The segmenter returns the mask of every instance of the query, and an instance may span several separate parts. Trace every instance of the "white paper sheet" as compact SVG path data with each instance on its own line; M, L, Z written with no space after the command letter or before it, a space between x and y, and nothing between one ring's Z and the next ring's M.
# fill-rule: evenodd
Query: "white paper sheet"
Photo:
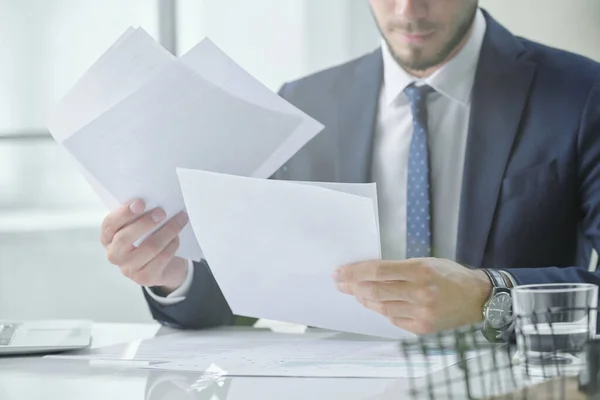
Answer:
M303 118L298 115L274 112L239 99L212 84L178 61L174 61L144 86L62 143L121 204L133 198L143 198L148 208L163 207L169 218L185 208L174 168L184 167L266 178L290 158L304 144L319 132L314 129L297 132ZM203 254L189 225L180 236L180 256L198 261ZM275 153L282 144L292 140L296 145L287 148L286 154ZM263 165L270 163L268 169Z
M129 28L82 76L62 99L52 112L48 121L48 128L56 140L60 143L115 105L146 83L158 72L175 60L174 56L157 43L145 30Z
M209 38L205 38L181 57L181 61L193 69L212 83L233 95L249 102L271 110L303 116L302 121L292 136L276 150L270 158L266 160L254 176L259 177L270 177L271 171L279 169L287 159L290 153L295 153L306 141L304 132L320 131L323 125L311 118L307 118L304 113L286 101L283 101L269 89L243 69L215 45Z
M352 194L371 199L373 203L375 220L377 227L378 236L380 239L379 222L379 218L376 183L363 184L330 182L320 182L298 181L291 181L295 183L316 186L336 191Z
M149 80L152 76L170 63L175 57L159 45L147 32L140 28L135 29L130 27L123 34L92 66L76 83L54 109L48 120L48 128L54 138L61 147L64 140L133 92ZM107 208L111 210L119 206L120 202L75 158L69 152L65 151L65 156L71 158L76 166Z
M192 226L203 249L210 268L234 313L249 316L278 320L328 329L394 338L412 337L413 335L392 325L387 319L365 308L352 297L338 292L331 276L335 269L349 263L380 258L380 245L373 199L316 186L291 182L257 179L178 168L179 178Z
M153 179L149 174L161 169L164 154L176 147L180 150L185 149L185 154L168 153L168 162L177 158L176 166L219 170L224 165L230 166L221 171L268 178L322 129L322 125L276 95L242 69L206 38L185 57L186 63L177 60L142 29L129 28L79 80L54 110L49 119L48 126L56 141L68 149L68 154L106 206L113 209L135 197L144 197L142 192L115 190L113 183L119 179L119 187L139 187L138 182ZM180 141L163 148L160 156L146 154L145 161L150 159L150 165L137 165L134 172L145 170L145 180L126 181L133 176L126 168L131 162L120 163L115 169L114 155L122 161L124 152L133 148L137 154L149 149L137 143L143 138L153 140L167 133L171 138L176 136ZM149 207L158 205L166 207L168 218L183 208L174 169L169 163L170 185L161 185L175 191L162 192L158 197L145 198ZM182 89L184 82L181 78L169 97L161 95L161 89L168 92L167 84L176 80L173 76L165 80L165 76L177 69L186 71L186 77L194 76L196 83L189 88L201 89L210 86L224 89L210 91L199 96ZM202 258L201 249L188 225L180 236L180 248L177 255L195 260ZM206 132L210 127L210 121L206 121L208 110L212 110L211 118L221 115L230 128L237 124L235 134L227 136L227 132ZM150 109L161 109L161 104L174 113L169 116L177 121L170 126L160 125ZM216 93L223 94L220 98L237 100L228 102L228 106L244 104L244 115L239 115L240 109L223 109L224 101L214 101L210 96ZM92 146L102 143L99 154L83 158L79 151L88 144ZM192 107L196 107L195 117L196 127L181 120ZM124 135L121 121L138 132ZM149 93L154 89L155 99L144 99L138 92ZM190 68L205 77L216 80L213 84L191 73ZM113 152L115 143L129 141L127 146L116 146L121 152ZM168 100L178 104L175 108L161 103ZM189 104L186 93L196 100L195 105ZM140 132L149 125L158 129ZM97 152L95 148L88 148L86 155ZM184 124L187 130L173 133L173 129L181 129ZM202 107L197 104L201 96L203 100ZM204 146L208 140L213 146ZM254 120L247 125L249 116ZM142 100L136 105L133 99ZM77 139L69 140L76 133ZM247 145L240 151L242 143ZM148 235L137 241L137 245ZM166 204L159 203L167 198ZM179 196L177 201L169 201ZM76 151L71 148L74 142Z
M426 358L415 346L407 358L399 342L357 335L312 329L302 334L276 333L269 330L248 328L218 328L204 331L188 331L107 347L55 355L45 356L57 360L86 360L96 365L116 365L120 367L146 368L153 370L187 371L216 373L229 376L289 376L312 377L360 377L383 378L417 377L440 370L457 363L455 351L430 349Z
M400 343L393 341L384 341L338 340L328 339L286 343L280 343L244 350L233 351L214 356L209 356L150 365L144 368L160 370L203 372L209 370L219 370L221 375L236 376L275 376L298 377L331 377L342 378L346 377L367 378L401 378L405 377L418 378L441 370L455 364L459 361L456 353L451 350L431 350L427 356L417 350L407 357L402 350ZM465 358L469 359L483 351L466 353Z

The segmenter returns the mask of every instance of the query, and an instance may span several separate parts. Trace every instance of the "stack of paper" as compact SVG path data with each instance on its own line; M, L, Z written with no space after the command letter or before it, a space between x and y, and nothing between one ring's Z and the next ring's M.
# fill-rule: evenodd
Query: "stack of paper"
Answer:
M148 369L203 372L208 371L218 372L222 375L237 376L276 376L299 377L339 377L380 378L421 377L448 367L460 361L459 355L453 350L437 350L432 354L425 354L416 350L408 355L404 354L400 344L392 341L341 340L340 339L291 340L262 346L253 346L247 349L234 349L217 354L148 365ZM464 355L465 359L474 357L477 353L471 351Z
M426 355L416 347L409 352L404 351L400 342L310 329L305 334L287 334L258 329L217 328L210 330L177 333L135 342L69 354L48 356L55 359L87 360L100 365L112 364L162 370L208 372L231 376L291 376L314 377L380 377L384 378L419 377L456 364L460 360L457 353L449 348L432 350ZM466 360L476 355L474 350L462 355ZM478 354L483 354L490 350L480 350Z
M104 202L111 209L135 198L144 199L148 209L162 206L169 218L185 208L177 179L176 168L181 167L263 178L268 178L322 129L322 125L282 99L244 71L206 38L180 59L173 57L140 28L128 30L83 76L61 102L49 120L49 130L76 160L81 170ZM203 253L189 225L181 235L179 256L199 261Z

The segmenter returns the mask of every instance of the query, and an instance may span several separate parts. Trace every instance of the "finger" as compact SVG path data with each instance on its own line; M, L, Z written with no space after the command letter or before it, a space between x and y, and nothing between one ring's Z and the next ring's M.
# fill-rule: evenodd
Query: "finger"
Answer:
M114 236L111 244L114 246L121 247L125 249L132 250L133 243L134 243L166 218L166 214L164 210L160 208L152 210L130 224L119 230Z
M382 282L366 281L353 284L352 294L360 298L378 301L402 301L414 303L422 303L430 300L425 298L428 293L420 293L426 291L422 287L412 282L402 281L388 281ZM343 282L342 285L349 285Z
M122 206L108 214L103 221L101 231L101 243L106 247L111 243L115 234L123 227L140 216L145 211L145 203L141 200L137 199L127 204Z
M142 242L139 247L132 252L131 263L141 268L148 263L154 258L158 256L173 240L177 238L179 234L188 222L188 215L182 211Z
M337 283L336 285L339 291L345 294L352 295L354 294L353 287L353 285L348 283Z
M402 301L378 301L361 298L357 298L360 303L365 307L377 313L390 318L395 317L416 319L414 304Z
M120 230L115 234L112 241L107 247L108 257L109 261L115 265L121 265L132 261L131 259L132 253L137 250L134 243L166 218L166 214L163 209L158 208L151 211ZM152 256L156 255L158 252L151 255ZM144 263L149 261L145 259Z
M428 312L424 318L421 314L421 310L410 303L402 302L379 302L362 299L359 300L365 307L385 316L395 325L401 328L420 335L432 333L436 330L435 319L430 317Z
M396 261L391 261L377 260L375 261L370 261L357 263L344 266L334 272L334 279L338 282L384 281L401 280L409 280L413 274L411 270L414 270L416 264L414 260Z
M430 332L424 332L418 328L417 330L418 325L417 321L409 318L395 317L391 317L393 318L388 318L391 323L396 326L400 328L415 334L419 335L428 333Z
M410 328L414 325L414 320L413 320L409 318L395 317L391 317L387 319L394 325L398 327L414 333Z
M391 317L389 319L392 324L398 327L418 335L425 335L430 334L436 332L435 324L431 322L427 321L398 317Z
M134 271L130 271L129 277L141 286L146 286L150 287L163 285L165 272L167 266L175 256L175 253L179 247L179 240L176 236L162 251L141 268Z

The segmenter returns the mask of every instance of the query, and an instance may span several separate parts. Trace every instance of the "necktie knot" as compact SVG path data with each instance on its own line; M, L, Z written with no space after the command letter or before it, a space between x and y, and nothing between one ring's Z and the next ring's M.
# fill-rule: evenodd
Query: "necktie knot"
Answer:
M427 95L435 90L430 86L426 85L417 86L413 83L405 88L404 91L412 107L420 108L424 107Z

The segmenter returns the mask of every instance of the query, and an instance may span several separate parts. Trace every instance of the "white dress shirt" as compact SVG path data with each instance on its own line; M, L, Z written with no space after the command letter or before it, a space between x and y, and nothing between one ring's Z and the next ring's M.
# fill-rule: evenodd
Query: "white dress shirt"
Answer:
M401 260L406 258L406 228L408 156L413 130L413 120L409 102L403 90L412 83L429 85L436 91L428 95L427 101L432 213L432 257L455 259L463 168L471 107L471 94L481 47L486 29L486 22L482 12L478 10L470 36L467 42L455 56L428 78L420 80L410 75L397 64L384 41L382 45L383 65L383 80L380 94L373 149L372 180L377 183L383 259Z
M160 304L165 305L171 305L176 304L184 300L190 288L192 283L194 270L192 261L188 260L188 272L186 278L180 287L165 297L159 295L153 292L150 288L146 287L144 288L149 295L156 301Z
M429 146L432 208L432 257L455 259L463 168L471 107L471 94L481 47L486 29L486 22L482 12L478 10L469 39L460 51L440 69L426 79L418 80L399 66L392 56L385 42L382 43L383 66L383 79L379 102L373 149L372 178L377 184L382 251L383 259L406 259L406 209L408 157L413 125L410 104L402 91L413 82L430 85L436 91L428 96L428 142ZM167 297L161 297L147 289L149 294L158 302L165 305L178 303L185 298L192 281L193 266L190 261L188 276L183 285Z

